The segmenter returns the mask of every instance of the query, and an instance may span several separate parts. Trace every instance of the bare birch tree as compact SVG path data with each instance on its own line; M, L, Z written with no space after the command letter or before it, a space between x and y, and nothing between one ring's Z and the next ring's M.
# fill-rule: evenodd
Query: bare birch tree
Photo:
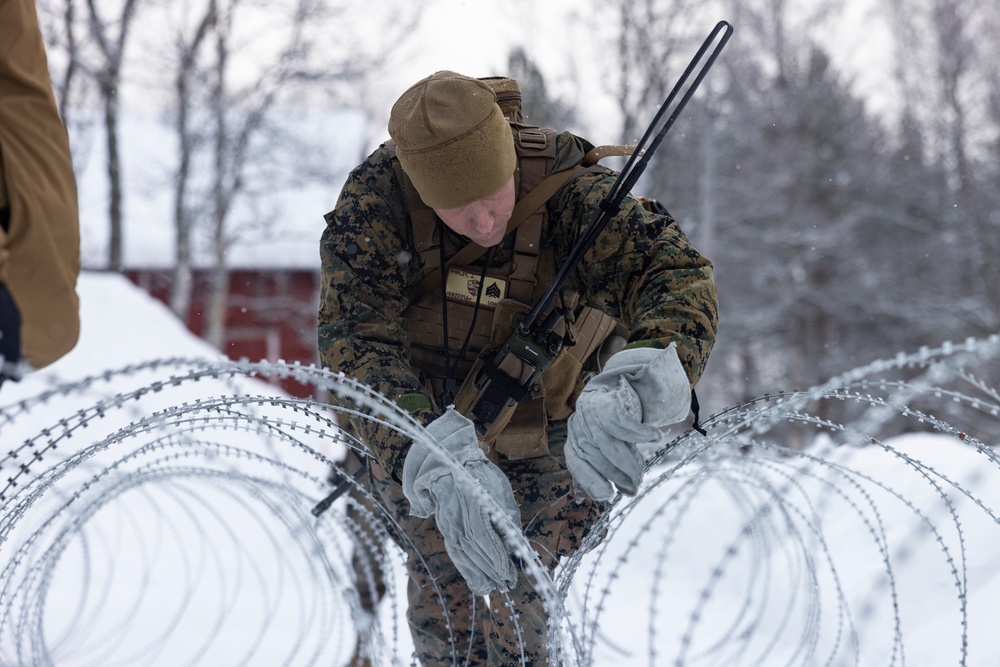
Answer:
M285 117L304 100L322 99L330 89L339 89L341 98L350 99L349 89L374 70L386 53L405 41L399 32L409 25L405 20L384 33L385 38L356 49L349 39L331 40L329 34L344 32L341 23L358 10L348 2L325 0L290 0L280 3L261 3L250 0L209 0L195 31L185 40L179 40L177 79L175 86L176 127L182 151L175 183L175 220L178 242L173 301L176 313L184 313L190 300L191 235L201 226L208 241L210 295L206 315L205 338L218 348L224 346L228 293L227 253L242 232L260 220L245 220L254 198L275 192L285 183L298 183L327 174L324 170L304 169L300 163L310 150L283 127ZM264 56L254 48L252 33L245 25L263 18L267 22L269 51ZM199 194L187 185L194 163L199 162L207 175L207 189ZM412 9L400 8L401 20L412 14Z
M137 0L123 0L119 3L101 3L94 0L49 0L39 3L39 13L50 17L50 29L46 31L52 60L61 65L61 72L53 72L52 78L61 116L68 125L77 122L81 128L91 126L88 108L95 90L100 111L106 157L105 168L108 191L107 207L109 238L107 250L106 267L112 270L121 270L123 262L123 209L124 205L123 174L120 141L121 90L123 83L123 71L128 61L126 48L131 36L134 18L141 3Z
M89 72L96 82L102 102L107 158L106 165L109 191L108 212L110 235L107 267L112 270L121 270L123 266L123 201L122 168L119 144L120 87L123 67L126 56L126 46L139 0L125 0L114 18L105 18L99 9L96 0L86 0L87 18L90 41L97 49L98 55Z
M174 46L176 50L176 73L174 78L175 112L174 126L178 149L176 174L174 179L173 212L175 235L175 258L170 293L170 307L182 320L186 320L191 301L193 282L193 265L192 240L193 214L189 191L195 152L199 142L197 134L192 129L192 114L196 111L193 107L197 104L194 78L200 53L216 22L216 1L211 0L195 22L190 35L185 34L183 27L179 28L174 38Z

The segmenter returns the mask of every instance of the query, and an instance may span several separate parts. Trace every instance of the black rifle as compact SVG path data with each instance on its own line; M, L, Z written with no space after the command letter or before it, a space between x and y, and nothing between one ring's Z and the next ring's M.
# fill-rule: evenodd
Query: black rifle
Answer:
M337 486L323 499L312 508L311 512L313 516L318 517L324 513L337 499L350 489L355 482L360 482L369 470L369 466L365 465L361 465L353 474L349 475L344 472L339 473L344 477Z
M562 347L563 339L553 331L565 315L559 308L555 309L540 323L539 318L551 305L567 276L579 263L612 218L620 212L624 199L644 171L650 159L698 87L732 34L733 28L727 21L720 21L710 33L658 111L606 197L601 202L599 212L576 243L548 289L536 305L523 319L507 341L493 353L480 359L456 400L456 408L472 419L481 437L495 432L506 423L517 404L529 396L543 371L551 364ZM703 64L683 94L680 93L697 66L704 59Z

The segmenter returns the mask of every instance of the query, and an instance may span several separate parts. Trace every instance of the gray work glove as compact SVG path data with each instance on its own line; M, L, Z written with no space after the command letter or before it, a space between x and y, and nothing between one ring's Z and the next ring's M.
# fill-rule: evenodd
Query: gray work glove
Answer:
M502 524L505 514L515 526L520 527L520 513L510 483L503 472L487 458L479 446L474 424L455 410L449 409L425 429L451 456L418 439L414 441L404 461L402 487L411 507L411 515L424 519L433 514L451 560L465 579L474 595L485 595L496 587L506 591L517 582L516 570L498 524ZM460 474L455 466L463 466L472 479Z
M662 437L660 428L684 419L690 409L691 385L677 355L675 343L665 349L637 348L622 350L611 357L603 370L588 381L576 402L576 411L569 417L567 442L565 448L566 464L573 477L575 493L598 500L608 500L614 496L614 483L623 494L636 494L643 473L644 461L636 443L658 442Z

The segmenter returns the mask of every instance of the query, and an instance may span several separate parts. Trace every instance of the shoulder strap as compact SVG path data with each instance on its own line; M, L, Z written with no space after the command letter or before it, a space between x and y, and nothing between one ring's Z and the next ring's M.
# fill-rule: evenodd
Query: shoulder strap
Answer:
M621 157L631 156L635 150L635 146L625 145L602 145L593 148L586 154L582 162L584 167L589 167L595 165L603 158L612 156Z
M401 187L405 202L407 213L409 217L413 244L422 261L422 266L432 270L438 268L440 263L440 257L436 249L437 224L435 212L423 202L412 182L403 170L396 155L395 145L393 141L387 140L386 145L397 180Z

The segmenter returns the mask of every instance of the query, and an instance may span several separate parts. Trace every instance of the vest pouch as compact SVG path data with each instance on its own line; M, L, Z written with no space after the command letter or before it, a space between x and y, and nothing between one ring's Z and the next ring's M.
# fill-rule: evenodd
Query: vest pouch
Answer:
M548 417L554 420L563 420L568 418L574 410L576 399L582 390L583 386L582 373L582 364L567 348L563 348L550 365L542 374L542 382L548 413Z
M528 459L549 455L547 436L547 419L545 409L545 396L524 401L518 405L506 427L496 437L493 447L498 454L510 460Z
M542 395L539 390L534 397L518 403L510 400L484 435L480 432L479 436L489 456L493 457L498 453L513 459L530 458L547 454L546 431L546 420ZM495 309L490 340L480 357L487 357L495 352L510 337L531 307L511 299L499 301ZM472 408L482 394L482 390L475 385L482 366L482 360L478 360L457 393L455 401L455 409L470 418ZM509 354L506 361L510 367L500 364L503 371L522 382L529 378L532 369ZM498 439L512 423L514 427L505 442L503 451L496 445Z
M471 411L482 394L481 388L477 387L475 382L481 371L483 364L482 360L477 360L472 369L457 392L454 403L456 411L471 419L475 419ZM511 400L500 412L485 434L477 432L481 447L491 460L496 462L496 452L493 447L496 438L507 425L519 405Z
M494 313L491 335L487 348L494 350L498 348L509 339L525 316L531 311L532 307L511 299L504 299L497 303Z
M546 407L548 418L552 420L565 420L574 412L577 399L590 375L583 372L595 364L599 351L609 346L609 342L616 339L622 341L620 346L611 348L609 355L624 346L625 340L614 335L616 325L613 319L592 308L584 308L577 313L571 329L572 344L565 346L542 375L542 385L546 399Z

